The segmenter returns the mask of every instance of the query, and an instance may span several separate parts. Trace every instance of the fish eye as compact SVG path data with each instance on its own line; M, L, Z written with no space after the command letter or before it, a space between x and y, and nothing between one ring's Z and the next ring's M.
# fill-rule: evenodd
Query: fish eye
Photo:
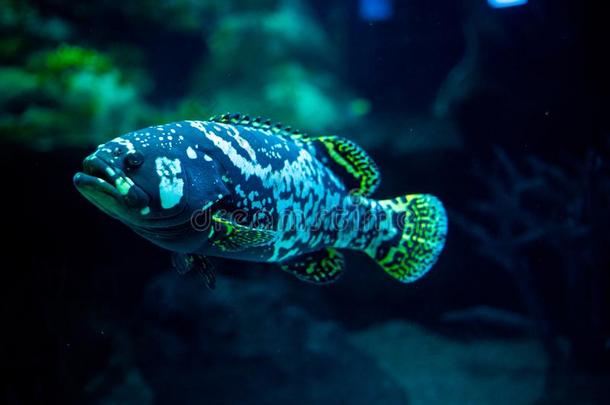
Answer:
M130 153L125 156L125 165L130 168L135 168L141 166L143 162L144 158L143 154L139 152L133 152L135 153Z

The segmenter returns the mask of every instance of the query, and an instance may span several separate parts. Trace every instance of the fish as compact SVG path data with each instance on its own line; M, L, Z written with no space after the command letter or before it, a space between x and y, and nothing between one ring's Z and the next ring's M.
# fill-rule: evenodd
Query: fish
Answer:
M408 283L419 279L433 267L444 247L448 226L446 211L438 198L430 194L409 194L389 199L375 199L371 197L380 183L379 167L361 147L349 139L332 135L315 136L257 117L240 114L221 114L205 121L189 120L153 126L122 135L102 145L84 159L82 171L76 173L73 182L77 190L88 200L109 216L122 222L142 237L173 253L172 264L181 273L193 271L201 274L210 288L214 287L215 275L209 256L256 262L277 263L278 267L304 281L320 285L335 282L345 272L344 250L363 251L389 275L400 282Z

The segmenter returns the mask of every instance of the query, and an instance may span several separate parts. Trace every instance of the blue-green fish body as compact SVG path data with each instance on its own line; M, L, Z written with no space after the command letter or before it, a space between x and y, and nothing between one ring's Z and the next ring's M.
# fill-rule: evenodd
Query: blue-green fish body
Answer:
M403 282L414 281L430 269L443 247L447 226L445 212L439 200L429 195L413 195L380 201L368 198L379 184L379 175L375 164L361 148L349 140L331 136L313 137L259 120L235 114L216 117L208 121L184 121L147 128L126 134L103 145L84 161L84 172L75 175L75 183L80 192L105 212L125 223L141 235L162 247L183 255L187 270L203 263L206 256L219 256L259 262L279 262L282 268L304 280L320 284L333 281L341 274L343 259L338 249L352 249L364 251L373 258L392 276Z

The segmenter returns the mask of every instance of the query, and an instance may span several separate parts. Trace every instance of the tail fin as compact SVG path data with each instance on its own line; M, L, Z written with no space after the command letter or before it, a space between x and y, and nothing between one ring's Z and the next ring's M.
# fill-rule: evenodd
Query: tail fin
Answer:
M445 210L441 202L434 196L422 194L414 194L387 200L383 200L379 203L391 217L393 227L398 231L391 236L370 246L366 251L388 274L402 282L412 282L423 276L435 263L444 246L447 230L447 218Z

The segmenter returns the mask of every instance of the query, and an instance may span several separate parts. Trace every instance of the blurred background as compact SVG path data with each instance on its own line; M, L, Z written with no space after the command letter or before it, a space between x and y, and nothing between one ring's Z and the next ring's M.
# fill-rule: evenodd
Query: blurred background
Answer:
M603 14L593 2L560 0L469 0L436 2L428 0L92 0L87 2L0 0L0 152L5 239L2 292L1 366L0 402L10 404L314 404L610 404L610 236L610 135L608 119L608 36ZM199 279L171 271L169 255L106 216L78 195L70 179L97 144L141 127L183 119L203 119L225 111L265 116L315 134L339 134L360 143L379 164L383 177L377 198L422 192L438 195L448 208L450 229L446 248L435 268L419 282L404 286L384 274L364 254L348 253L345 276L333 285L317 287L299 281L269 265L215 259L219 279L215 291L207 290Z

